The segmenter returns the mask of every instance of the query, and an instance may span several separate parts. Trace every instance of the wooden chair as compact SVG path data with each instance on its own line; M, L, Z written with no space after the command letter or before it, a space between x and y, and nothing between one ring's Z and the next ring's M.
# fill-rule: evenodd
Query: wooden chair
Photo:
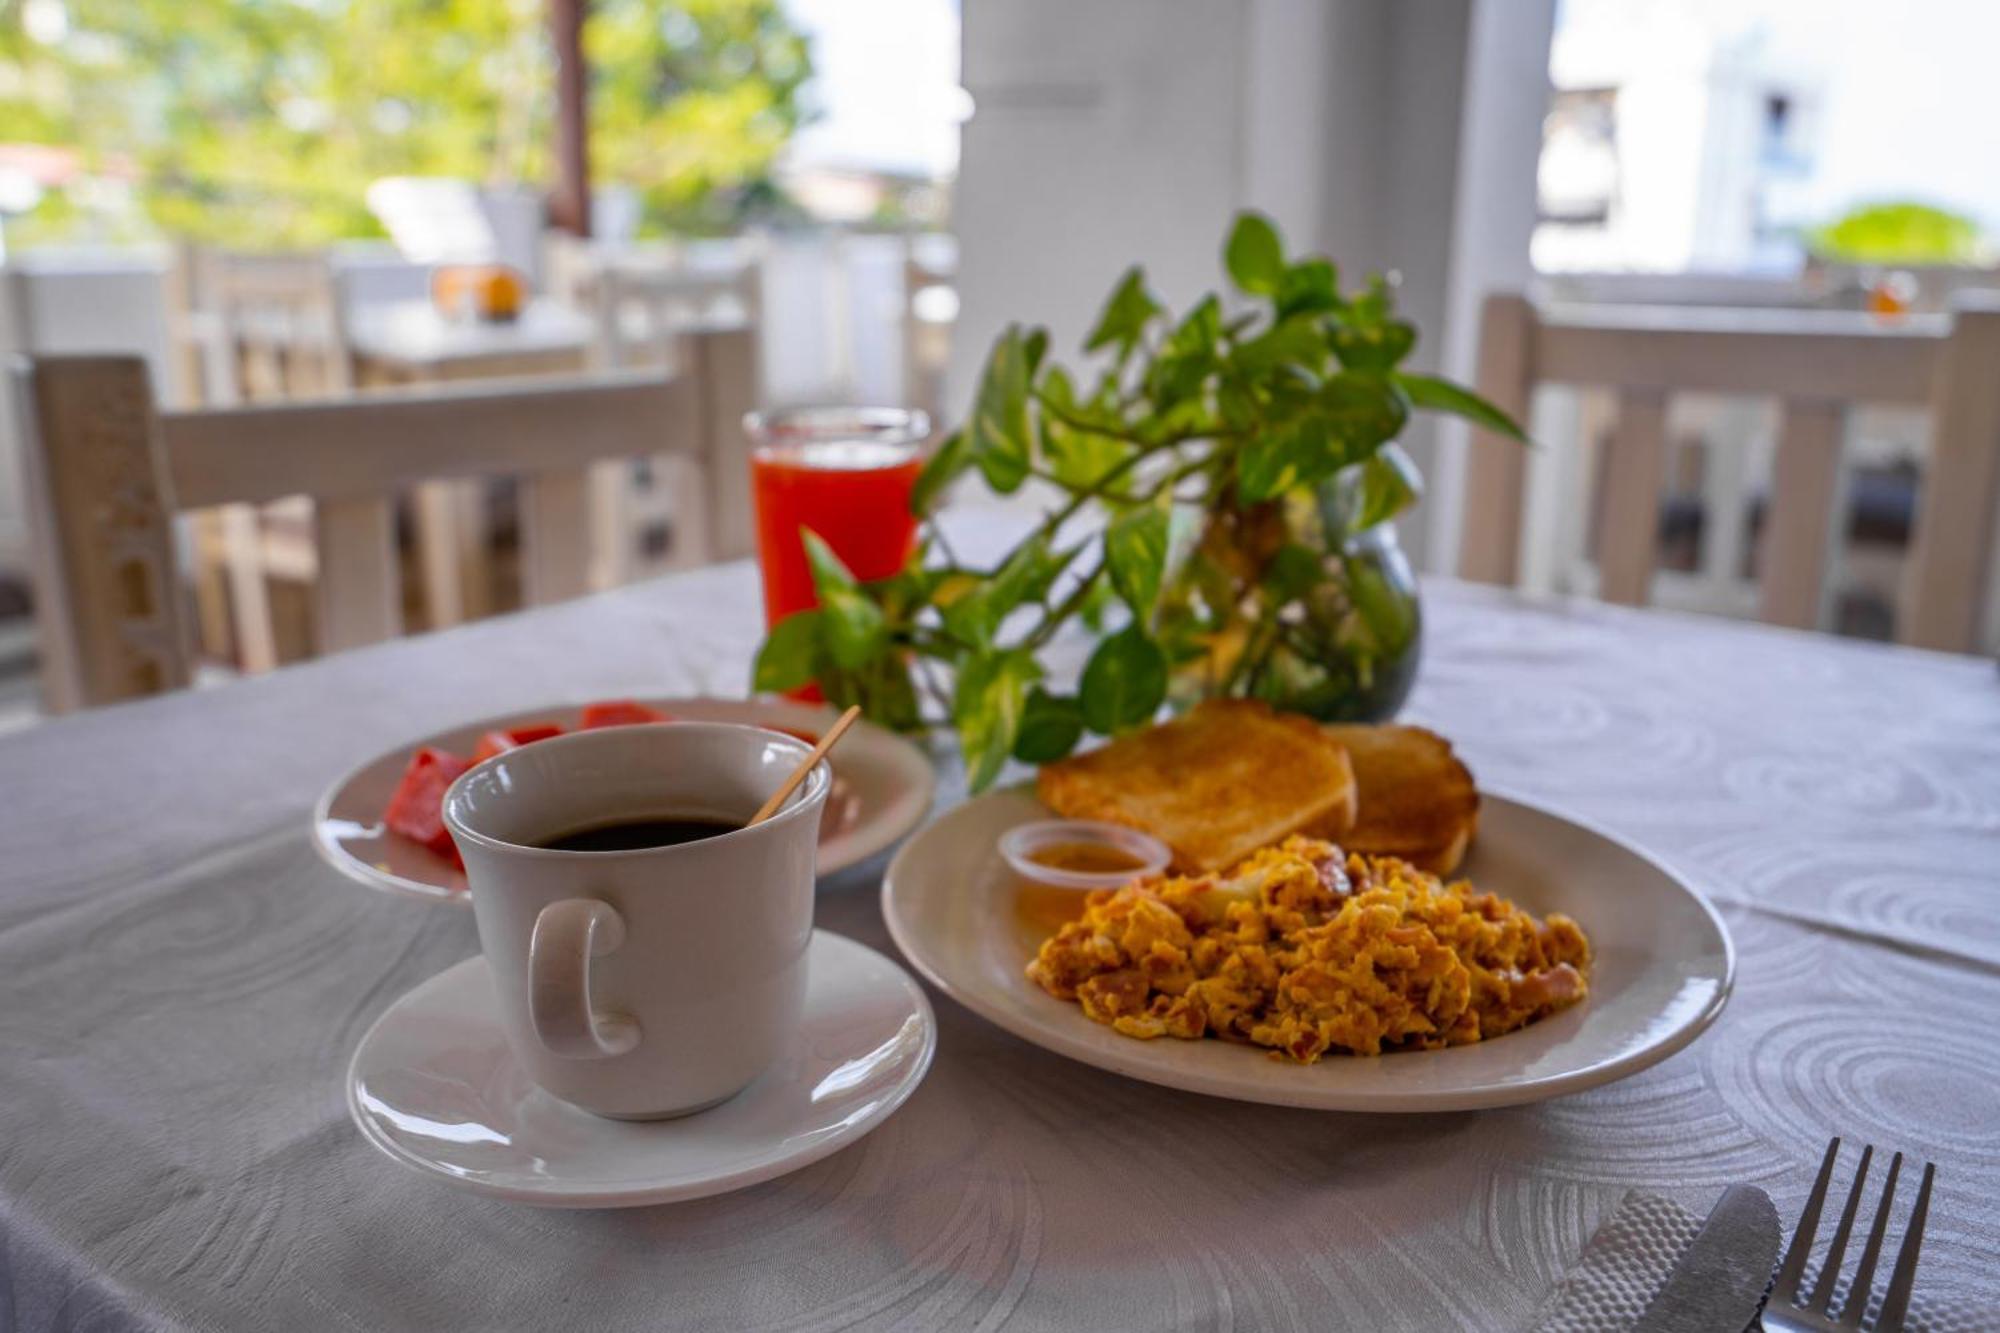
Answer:
M286 401L350 393L355 387L352 353L345 338L338 281L323 252L254 252L179 246L166 283L169 336L176 383L167 401L184 406ZM193 580L203 652L257 673L310 650L299 620L310 600L317 573L312 549L310 508L288 499L259 509L233 504L191 517Z
M665 262L610 259L599 266L594 311L599 324L600 355L607 368L619 369L658 363L672 355L675 335L688 330L723 325L757 327L761 318L761 266L755 254L746 249L707 263L696 263L686 252L674 251Z
M593 315L598 329L593 362L608 372L650 368L672 370L686 334L703 330L741 329L755 339L761 322L762 257L747 241L704 256L683 246L648 246L641 250L600 252L580 260L573 248L564 260L565 284ZM691 459L662 456L597 467L591 480L598 546L592 566L593 587L607 587L698 563L705 551L718 547L733 556L749 554L748 532L709 532L714 521Z
M590 540L586 471L601 460L667 453L701 459L716 530L747 535L750 525L742 427L751 352L745 334L735 330L693 337L680 374L592 376L519 385L388 392L345 400L159 412L141 360L124 357L43 357L22 362L18 372L46 706L56 712L187 686L192 656L179 583L172 516L179 511L305 495L314 501L317 648L330 652L390 638L402 629L393 503L397 493L437 479L514 475L521 479L525 600L542 604L585 592Z
M352 354L345 337L338 283L328 257L322 252L250 252L211 249L186 251L180 276L187 312L178 323L184 339L194 344L202 361L200 401L217 405L328 396L350 391L354 384Z
M2000 490L2000 300L1968 292L1947 316L1920 316L1889 323L1851 312L1672 308L1540 309L1518 294L1490 296L1483 309L1477 382L1481 393L1525 422L1537 384L1610 387L1617 396L1601 484L1598 554L1600 596L1619 603L1645 604L1653 591L1669 400L1680 392L1769 397L1781 404L1776 459L1758 595L1758 615L1771 623L1811 629L1818 623L1830 560L1840 538L1841 469L1847 416L1856 404L1917 405L1930 412L1929 448L1896 617L1896 636L1904 643L1957 651L1975 650L1980 641ZM1468 454L1459 572L1467 578L1512 585L1521 575L1529 459L1517 446L1480 437Z
M925 411L934 423L945 421L945 386L959 302L956 286L958 253L951 237L939 235L914 235L908 239L903 268L903 302L904 396L907 404Z

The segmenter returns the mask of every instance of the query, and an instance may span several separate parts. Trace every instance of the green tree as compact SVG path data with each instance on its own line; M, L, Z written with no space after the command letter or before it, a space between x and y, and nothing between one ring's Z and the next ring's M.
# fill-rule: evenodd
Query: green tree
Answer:
M726 228L747 212L773 206L770 167L803 119L798 91L811 73L808 42L786 19L776 0L683 0L669 8L657 0L596 0L585 29L586 59L591 69L592 170L597 180L633 185L641 191L649 224L692 231Z
M1979 223L1973 218L1924 203L1909 201L1888 201L1862 205L1808 234L1808 246L1815 255L1834 262L1969 265L1980 263L1986 248Z
M130 181L142 219L164 231L234 244L303 245L379 232L362 199L368 182L386 175L442 175L493 183L546 184L550 171L554 75L543 0L0 0L0 141L57 144L78 152L92 191ZM800 118L797 91L811 71L807 47L774 0L599 0L587 23L595 178L640 189L651 228L729 224L734 202L762 180ZM36 211L57 224L84 201L58 196Z

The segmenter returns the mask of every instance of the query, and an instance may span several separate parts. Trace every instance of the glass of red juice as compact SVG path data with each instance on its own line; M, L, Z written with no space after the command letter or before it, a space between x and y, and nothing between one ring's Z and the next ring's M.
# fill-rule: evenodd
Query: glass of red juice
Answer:
M922 446L929 433L929 419L921 411L870 407L813 407L752 414L745 421L752 445L752 483L767 629L794 613L817 605L800 529L815 532L858 579L866 581L891 576L902 567L915 547L917 520L910 510L910 494L923 464ZM816 689L794 691L799 697L818 698Z

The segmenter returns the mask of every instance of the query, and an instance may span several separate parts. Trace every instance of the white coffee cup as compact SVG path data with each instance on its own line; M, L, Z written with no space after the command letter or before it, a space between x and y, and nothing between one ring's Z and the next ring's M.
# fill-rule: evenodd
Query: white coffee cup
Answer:
M603 728L535 742L490 759L461 776L445 794L444 817L465 861L480 941L494 980L503 1025L517 1059L541 1086L562 1100L617 1119L661 1118L700 1111L738 1093L769 1065L800 1022L807 977L818 826L831 775L822 761L780 812L756 828L742 826L807 754L810 747L778 732L731 724L685 722ZM732 831L690 842L626 851L570 851L538 845L592 826L660 818L719 820L739 825Z

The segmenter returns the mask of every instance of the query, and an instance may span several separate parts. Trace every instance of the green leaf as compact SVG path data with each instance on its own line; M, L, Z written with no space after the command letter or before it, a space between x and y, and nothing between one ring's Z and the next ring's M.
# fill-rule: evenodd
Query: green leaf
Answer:
M1246 504L1268 499L1328 474L1340 460L1330 440L1327 422L1316 415L1302 418L1289 426L1276 427L1252 439L1243 449L1238 462L1238 494Z
M1049 338L1048 329L1038 326L1029 331L1023 340L1023 356L1027 379L1031 380L1038 369L1048 348Z
M1075 554L1075 549L1056 559L1050 556L1047 536L1039 533L1012 551L999 568L974 590L944 606L942 613L945 629L965 645L988 646L1007 616L1026 601L1040 594Z
M884 654L863 671L862 699L864 710L869 719L897 731L910 732L921 729L922 721L910 664L897 654Z
M800 535L816 591L823 597L829 593L858 593L859 584L840 558L818 534L809 528L801 526Z
M1195 398L1218 363L1216 348L1221 335L1220 302L1211 293L1199 303L1168 336L1159 354L1148 368L1145 382L1157 415Z
M1194 307L1168 337L1165 351L1185 355L1212 352L1221 335L1222 324L1220 302L1212 292Z
M1084 626L1094 633L1102 632L1105 621L1105 613L1114 602L1115 594L1108 580L1099 578L1093 581L1085 595L1077 613Z
M1044 555L1027 586L1023 598L1024 604L1044 600L1058 579L1081 553L1095 544L1087 538L1065 551L1051 551Z
M818 599L825 646L834 664L845 669L856 669L878 656L888 645L887 627L880 608L866 596L843 563L819 535L804 527L800 530Z
M1073 386L1067 373L1059 366L1050 369L1039 392L1049 408L1039 416L1044 459L1052 476L1063 485L1077 491L1094 490L1105 475L1127 460L1135 446L1122 438L1069 425L1054 414L1096 420L1093 411L1076 404Z
M1157 445L1214 434L1216 429L1203 394L1199 392L1202 383L1198 380L1192 387L1196 393L1163 409L1156 404L1156 411L1134 425L1133 430L1146 445Z
M1015 758L1027 763L1042 764L1057 761L1071 753L1082 736L1085 724L1080 702L1073 697L1050 695L1038 685L1029 691L1012 753Z
M1271 295L1277 293L1285 271L1282 245L1275 227L1265 216L1254 212L1245 212L1238 215L1225 247L1224 258L1230 276L1240 290L1252 295Z
M1417 631L1420 611L1413 597L1391 582L1384 571L1365 559L1350 557L1345 561L1347 590L1379 652L1387 658L1400 654Z
M1164 702L1168 679L1168 662L1163 649L1136 624L1104 639L1089 658L1081 679L1080 702L1086 722L1094 732L1109 735L1147 722Z
M1153 504L1121 514L1109 524L1104 537L1105 558L1112 584L1141 623L1149 617L1158 596L1166 565L1170 519L1166 510Z
M1286 269L1278 288L1276 304L1277 318L1281 320L1297 314L1319 314L1337 309L1340 304L1337 288L1337 273L1333 263L1323 258L1306 259Z
M1332 335L1333 350L1344 368L1359 371L1388 372L1401 362L1415 346L1418 337L1414 326L1397 320L1350 320L1337 324Z
M1163 309L1147 289L1143 267L1135 266L1128 270L1107 302L1085 344L1085 352L1093 352L1108 346L1115 346L1122 362L1143 337L1146 326Z
M1330 436L1348 460L1364 457L1382 443L1396 437L1408 420L1407 400L1389 378L1368 372L1344 371L1331 377L1318 393L1318 406L1327 423Z
M1062 485L1074 491L1092 491L1097 489L1105 477L1126 462L1135 447L1129 442L1113 436L1074 429L1044 417L1042 424L1044 453L1050 474Z
M964 755L970 789L977 793L992 783L1014 747L1021 725L1028 687L1040 678L1041 668L1026 650L1017 650L974 653L960 668L954 693L953 718Z
M1524 443L1530 442L1523 429L1498 407L1475 393L1437 376L1400 373L1392 377L1415 407L1454 414L1482 428Z
M761 692L782 692L800 687L813 679L815 658L818 651L822 616L818 610L803 610L788 616L772 629L760 649L754 666L752 689Z
M940 586L957 572L953 566L928 564L930 541L927 537L916 544L901 570L885 578L862 584L865 594L880 607L886 617L893 622L906 621L931 603Z
M1414 462L1400 446L1390 442L1361 464L1360 505L1351 530L1362 531L1394 517L1415 504L1421 498L1423 487L1421 474Z
M1213 363L1210 357L1164 356L1154 361L1147 378L1147 390L1157 408L1168 409L1188 403L1199 403L1199 395Z
M1226 378L1218 387L1216 398L1217 411L1223 423L1231 429L1240 430L1249 425L1256 415L1256 404L1252 395L1232 379Z
M1027 407L1029 377L1026 345L1018 326L1010 326L993 344L966 432L970 453L989 485L998 493L1010 493L1019 487L1029 473L1030 443Z
M1370 274L1363 292L1347 302L1343 314L1344 319L1356 325L1382 322L1392 317L1394 309L1394 292L1390 280L1381 273Z
M948 436L926 462L912 488L909 507L911 512L920 517L926 516L945 491L964 474L973 462L971 443L965 431L957 431Z
M1301 598L1327 580L1321 557L1298 543L1288 543L1276 552L1265 572L1263 581L1277 603L1281 605Z
M1256 338L1239 345L1232 354L1232 360L1237 367L1254 375L1282 365L1295 365L1317 372L1325 365L1328 342L1317 321L1308 316L1297 316L1280 322Z

